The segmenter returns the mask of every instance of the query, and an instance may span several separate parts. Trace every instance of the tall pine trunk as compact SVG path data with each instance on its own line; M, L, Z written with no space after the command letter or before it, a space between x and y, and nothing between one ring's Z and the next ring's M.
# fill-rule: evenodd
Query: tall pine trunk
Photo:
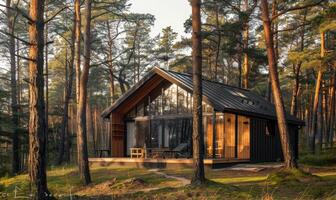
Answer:
M193 159L194 171L192 181L193 184L201 184L205 182L204 165L203 156L204 158L204 141L202 127L202 47L201 24L201 17L200 12L201 0L191 0L192 10L192 53L193 75Z
M113 72L113 41L110 28L110 24L109 20L105 23L107 24L108 34L108 65L110 80L110 85L111 105L114 102L115 94L114 75Z
M66 77L67 80L65 84L65 89L66 87L63 109L62 121L61 130L61 136L58 155L58 161L57 159L58 164L61 164L64 160L68 162L70 161L69 148L69 133L68 128L69 106L70 100L71 98L73 81L74 69L73 70L74 64L75 43L76 25L76 16L74 16L72 33L71 37L70 56L70 61L66 60L66 69L69 64L69 68L65 70L69 73L66 74Z
M80 4L80 0L76 0L74 1L75 19L75 43L75 61L76 79L76 100L77 106L79 101L80 87L80 81L81 71L80 67L81 63L81 15Z
M6 0L6 4L7 8L6 12L7 18L8 31L9 35L8 45L10 57L11 89L11 101L12 121L13 125L15 128L14 132L12 136L12 173L15 174L19 172L20 170L20 166L19 143L18 129L19 125L18 107L17 90L16 68L15 49L15 43L14 30L15 16L12 10L10 9L11 5L11 0Z
M300 61L295 65L293 67L293 71L295 76L292 94L291 105L290 110L291 108L290 112L292 115L297 116L298 106L298 102L297 104L298 99L300 84L300 74L302 62ZM302 53L304 49L305 37L305 26L304 24L300 33L301 34L300 37L301 38L300 45L300 50ZM306 22L307 9L306 11L305 9L303 20L303 24L307 23Z
M78 162L80 177L84 184L88 185L91 181L88 158L87 139L87 130L86 125L87 121L86 117L87 91L87 83L89 74L90 62L90 55L91 47L90 40L91 34L90 36L91 29L90 25L91 19L91 0L85 0L85 21L86 19L84 34L84 62L83 71L80 80L79 97L77 113L77 119L78 123L77 132L77 144Z
M316 83L315 90L314 99L312 109L312 113L311 128L309 134L309 150L313 153L315 153L316 148L315 145L316 136L318 127L317 125L317 121L318 115L317 116L319 101L320 93L322 82L323 76L322 63L318 70L318 74L316 79ZM321 56L323 59L324 55L324 34L322 31L321 36Z
M216 59L215 57L215 73L214 80L217 81L218 77L218 72L219 60L221 49L220 50L221 46L221 42L222 38L221 36L222 36L220 31L218 31L217 40ZM218 30L220 29L219 16L219 6L217 6L216 11L216 29Z
M31 190L36 199L45 199L45 195L48 194L47 186L46 167L46 130L44 90L44 79L43 75L44 59L43 55L44 53L44 15L44 0L30 0L30 9L29 13L31 20L29 24L29 59L30 57L29 64L29 153L28 166Z
M44 58L45 66L45 120L46 138L46 159L48 159L48 150L47 152L48 146L48 141L49 125L48 127L49 120L48 115L49 117L49 79L48 60L48 46L47 42L48 38L48 24L45 24L45 36L44 34L45 40L45 60ZM45 17L47 20L48 6L48 0L45 0Z
M243 57L243 85L242 83L243 88L247 89L249 86L249 75L250 69L249 64L249 60L247 50L248 52L249 34L249 20L250 19L246 18L243 25L243 50L244 48ZM248 5L248 0L244 0L245 12L247 12L249 4Z
M328 123L327 132L328 130L327 137L327 141L330 146L334 145L333 144L333 139L335 123L335 106L336 108L335 102L336 104L335 98L336 80L336 61L334 64L333 74L331 80L331 85L329 102L329 106L328 106L330 109L328 117Z
M271 22L269 17L268 4L267 0L261 0L261 6L263 25L264 32L265 36L265 40L267 49L267 53L269 68L270 77L272 85L273 96L275 105L276 112L278 125L280 136L284 159L286 168L297 168L297 164L294 156L293 149L291 146L288 128L286 120L285 110L282 96L280 88L279 78L277 68L275 50L274 51L273 34L271 28Z

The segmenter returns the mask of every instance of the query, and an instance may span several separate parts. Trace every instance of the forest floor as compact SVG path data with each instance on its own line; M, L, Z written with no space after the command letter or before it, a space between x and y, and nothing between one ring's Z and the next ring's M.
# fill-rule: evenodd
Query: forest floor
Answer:
M301 165L301 170L286 171L280 168L267 168L258 172L248 171L235 171L228 169L206 169L207 184L200 186L192 186L188 184L192 174L192 169L165 169L157 170L92 166L91 171L91 176L94 182L87 186L81 186L76 166L57 167L48 169L48 186L53 195L59 199L263 199L336 199L336 162L335 165L321 166L315 166ZM29 189L28 176L24 174L13 177L4 177L0 179L0 199L26 198L29 196L28 189Z

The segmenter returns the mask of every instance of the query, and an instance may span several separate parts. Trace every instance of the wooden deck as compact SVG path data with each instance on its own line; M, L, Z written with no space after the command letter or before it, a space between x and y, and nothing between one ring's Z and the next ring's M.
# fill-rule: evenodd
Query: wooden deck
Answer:
M167 159L135 158L119 157L117 158L89 158L90 164L97 164L103 166L116 166L125 167L148 168L162 168L183 167L192 167L193 161L192 159L183 158L171 159ZM225 159L204 159L205 167L212 168L217 168L231 166L235 164L242 163L248 163L250 160L246 160L232 159L231 160Z

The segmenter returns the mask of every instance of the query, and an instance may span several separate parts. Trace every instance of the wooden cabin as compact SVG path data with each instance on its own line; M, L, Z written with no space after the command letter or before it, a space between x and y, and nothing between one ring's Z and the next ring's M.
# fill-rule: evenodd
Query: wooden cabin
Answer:
M180 164L184 166L192 164L192 79L192 75L170 71L159 68L154 68L139 82L123 95L112 105L102 112L102 117L111 125L111 158L91 158L90 162L101 162L125 164L134 163L142 166L165 167L169 164ZM226 85L218 82L202 80L203 90L203 119L205 164L214 167L240 162L256 162L279 161L283 159L276 118L274 105L269 102L255 92L248 90ZM287 115L290 134L290 139L296 158L298 157L298 130L305 123L291 115Z

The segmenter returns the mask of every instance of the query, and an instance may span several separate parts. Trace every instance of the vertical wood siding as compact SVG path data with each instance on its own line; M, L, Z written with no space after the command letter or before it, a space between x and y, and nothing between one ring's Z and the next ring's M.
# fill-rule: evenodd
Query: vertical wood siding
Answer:
M251 118L250 128L251 130L251 137L250 135L251 143L251 161L255 162L278 161L283 160L283 156L282 151L278 129L275 121L269 121L265 119L255 118ZM296 158L298 158L298 130L297 126L289 125L290 141L293 147L294 153ZM267 126L267 123L269 123L269 134L266 130Z
M123 157L124 155L125 136L125 127L123 119L123 115L120 114L116 112L115 111L112 115L111 125L112 135L111 139L112 145L112 156L115 157Z
M235 144L236 140L235 135L235 130L236 122L235 124L236 116L235 114L225 113L224 116L224 139L224 148L225 158L231 159L235 158Z
M237 148L238 154L238 159L250 159L250 120L248 117L242 116L238 116L238 144Z

